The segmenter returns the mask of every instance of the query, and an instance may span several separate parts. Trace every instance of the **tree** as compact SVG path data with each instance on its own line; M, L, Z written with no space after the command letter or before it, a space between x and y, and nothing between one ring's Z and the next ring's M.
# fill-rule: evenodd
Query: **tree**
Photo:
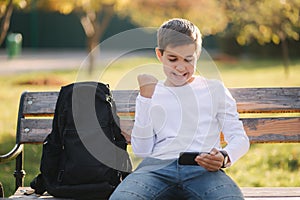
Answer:
M92 51L98 44L112 18L116 14L122 16L130 16L133 22L144 27L147 26L159 26L164 20L175 17L183 17L189 19L201 27L203 35L214 34L225 29L227 24L227 19L225 15L224 4L219 2L218 0L212 0L208 1L204 0L137 0L133 1L125 0L50 0L36 1L37 9L44 9L48 11L57 11L64 14L75 12L79 17L87 38L88 51L92 54L89 56L90 62L89 72L91 73L94 67L94 55L95 51Z
M84 31L87 38L87 49L90 54L89 59L89 73L92 73L94 66L94 61L97 51L94 50L97 46L99 44L100 40L114 15L116 10L124 4L127 0L46 0L40 1L34 0L36 3L36 8L45 10L50 11L55 11L59 12L63 14L68 14L72 12L76 13L79 18Z
M225 11L225 4L218 0L154 0L135 0L130 2L126 9L119 10L119 15L125 15L130 16L133 22L141 26L153 26L158 27L165 21L171 18L179 17L188 19L197 25L200 29L203 35L215 34L219 32L224 31L227 26L228 22Z
M0 46L2 45L9 29L11 16L15 7L18 8L23 9L29 4L29 0L0 0Z
M287 41L288 38L295 40L299 40L299 34L296 29L300 27L300 19L299 15L300 11L300 0L228 0L226 3L228 15L232 25L231 30L236 33L236 40L241 45L245 45L250 43L254 39L261 45L268 43L281 44L285 72L288 76L289 56Z

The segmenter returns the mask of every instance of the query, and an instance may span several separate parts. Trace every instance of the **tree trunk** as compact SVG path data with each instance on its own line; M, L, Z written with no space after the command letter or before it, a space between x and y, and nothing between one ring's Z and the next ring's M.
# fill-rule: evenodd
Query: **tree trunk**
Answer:
M100 53L99 51L99 47L97 50L97 45L99 44L99 40L100 39L96 38L96 34L95 33L92 37L88 37L87 39L88 53L89 53L88 58L89 62L88 69L88 74L91 75L95 67L95 61L98 53Z
M100 40L108 26L113 16L113 5L106 5L108 6L104 6L102 11L103 15L102 20L98 19L98 15L100 14L95 12L91 13L87 13L86 16L82 17L81 19L81 23L84 29L85 33L87 37L87 47L89 55L89 60L88 73L91 75L95 67L95 63L96 57L99 52L100 48L96 49L99 44L100 44Z
M0 34L0 47L4 41L5 38L7 34L8 28L9 30L11 16L13 11L13 0L10 0L6 8L6 11L5 12L2 20L3 20L1 24L0 30L2 30Z
M288 77L289 75L289 56L288 45L286 39L282 39L281 42L282 54L283 58L284 70L285 76Z

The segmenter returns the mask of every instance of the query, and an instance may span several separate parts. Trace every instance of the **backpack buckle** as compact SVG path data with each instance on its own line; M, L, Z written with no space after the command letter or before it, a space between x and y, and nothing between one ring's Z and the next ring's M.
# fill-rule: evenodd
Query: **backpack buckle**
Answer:
M58 182L62 182L64 170L60 170L58 174L57 180Z
M110 102L111 107L112 105L112 96L108 94L106 94L106 100L109 104Z

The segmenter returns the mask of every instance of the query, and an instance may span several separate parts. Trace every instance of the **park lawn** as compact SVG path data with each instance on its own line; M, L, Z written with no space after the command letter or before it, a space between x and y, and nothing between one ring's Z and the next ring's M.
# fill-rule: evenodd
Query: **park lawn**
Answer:
M61 86L75 81L96 80L109 83L112 89L137 89L136 75L140 73L149 73L163 79L160 66L156 59L149 58L137 59L123 59L101 68L95 70L92 76L88 76L86 73L77 70L67 71L41 72L34 72L22 74L6 75L0 75L1 92L0 97L1 102L0 107L1 112L0 119L0 154L4 154L11 150L15 142L15 132L19 97L23 91L47 91L59 90ZM241 186L300 186L300 160L300 151L299 144L257 144L251 146L250 151L233 166L225 171ZM215 68L212 77L222 80L227 87L287 87L300 86L300 60L292 60L288 77L285 74L280 60L262 60L238 60L227 62L219 62L213 63ZM39 163L41 155L41 145L27 145L25 148L25 169L27 173L24 181L27 186L39 170ZM0 165L0 181L4 184L5 196L11 195L14 190L14 161ZM206 67L206 63L204 62L199 65L199 73ZM132 155L134 166L140 161ZM213 66L210 61L207 68Z

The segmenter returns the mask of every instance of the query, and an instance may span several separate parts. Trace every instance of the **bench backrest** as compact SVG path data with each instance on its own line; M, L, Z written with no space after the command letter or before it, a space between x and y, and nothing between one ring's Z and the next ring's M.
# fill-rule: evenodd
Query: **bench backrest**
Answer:
M252 143L279 142L300 142L300 86L293 88L232 88L230 91L237 102L238 110L246 131ZM28 143L41 143L51 131L52 125L52 118L55 110L55 106L58 95L58 92L24 92L21 97L19 111L17 134L17 143L23 144ZM117 112L121 119L121 128L128 141L130 140L130 135L134 120L135 105L135 101L138 91L136 90L117 90L112 92L117 106Z

